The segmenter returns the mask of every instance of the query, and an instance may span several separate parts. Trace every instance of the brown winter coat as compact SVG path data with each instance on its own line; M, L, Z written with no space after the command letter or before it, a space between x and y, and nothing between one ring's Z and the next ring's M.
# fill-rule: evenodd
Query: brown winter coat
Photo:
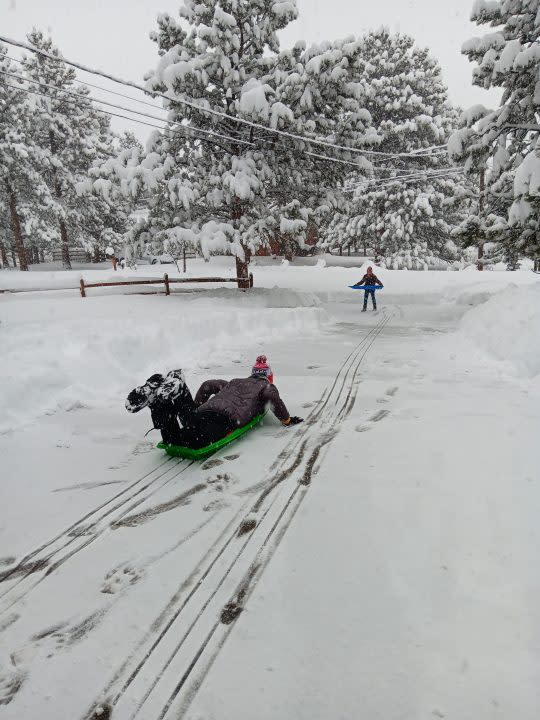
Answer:
M251 377L240 379L234 379L229 382L222 380L210 380L203 383L196 394L195 401L198 411L211 411L227 415L238 428L245 425L256 416L269 408L281 422L286 421L289 417L289 413L279 394L277 388L264 377Z

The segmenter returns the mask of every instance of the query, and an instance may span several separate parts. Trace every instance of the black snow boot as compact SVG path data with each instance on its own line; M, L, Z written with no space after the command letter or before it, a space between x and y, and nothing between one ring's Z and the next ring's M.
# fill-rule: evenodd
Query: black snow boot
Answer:
M150 405L155 397L156 391L164 380L163 376L160 374L154 374L147 380L145 384L136 388L130 392L126 400L125 407L130 412L135 413Z

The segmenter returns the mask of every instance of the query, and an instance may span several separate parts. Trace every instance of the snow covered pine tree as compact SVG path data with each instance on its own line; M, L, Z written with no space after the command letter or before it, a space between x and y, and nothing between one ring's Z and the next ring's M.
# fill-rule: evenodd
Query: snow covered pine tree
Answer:
M27 84L16 77L18 67L8 58L5 46L0 46L0 69L4 74L0 74L0 166L0 201L4 215L9 217L20 270L28 270L27 248L24 241L25 227L39 222L39 217L50 213L54 205L48 186L44 180L43 173L51 169L50 153L42 148L36 140L35 127L35 109L25 89Z
M358 184L351 178L350 187L358 186L354 193L349 214L335 220L328 233L330 247L351 244L360 244L373 250L377 262L385 262L388 266L421 269L448 255L446 245L450 236L450 227L447 221L447 200L453 196L454 182L449 171L448 159L443 152L432 152L428 149L446 142L455 121L455 112L449 104L439 65L425 49L417 47L411 37L401 34L393 34L383 28L362 37L362 51L354 66L355 79L361 84L372 120L380 140L377 151L383 153L395 153L394 157L377 157L373 180Z
M487 239L495 239L502 243L508 261L514 264L518 255L540 256L540 153L539 140L540 82L539 78L540 64L539 28L540 0L478 0L474 3L471 19L479 25L488 25L496 31L467 41L461 50L476 66L473 71L473 84L486 88L501 88L503 92L501 105L494 111L476 105L463 114L462 128L452 136L449 146L450 156L463 162L467 171L483 173L485 179L483 223L478 232Z
M135 169L132 157L101 173L99 178L123 186L123 193L143 182L150 197L150 216L146 227L152 239L167 248L167 242L188 242L199 247L205 257L217 250L235 255L239 287L247 287L249 255L279 234L303 244L310 220L317 224L346 201L339 187L349 166L334 162L313 141L313 137L357 149L377 139L369 127L371 118L363 106L363 90L349 72L361 53L361 44L351 39L307 49L301 44L280 53L277 32L297 16L296 1L256 0L184 0L179 21L166 14L158 18L158 32L152 33L161 57L156 69L147 78L147 89L167 95L164 104L169 113L169 128L154 134L147 146L147 155ZM340 152L340 158L355 163L360 173L367 173L372 165L362 157L347 150ZM277 134L272 129L284 130L302 136L301 140Z
M98 111L91 100L87 89L76 84L75 71L64 63L59 52L50 39L45 38L40 31L34 30L28 37L28 42L35 47L59 58L54 60L38 54L31 54L23 60L24 77L29 81L29 88L35 92L34 106L36 111L34 122L34 136L41 147L50 154L52 161L44 173L51 194L54 198L53 219L59 230L64 268L68 269L72 266L69 251L70 243L82 245L90 227L97 222L103 223L103 200L90 197L83 200L77 192L78 182L87 177L89 169L93 163L113 154L113 137L109 129L109 117Z

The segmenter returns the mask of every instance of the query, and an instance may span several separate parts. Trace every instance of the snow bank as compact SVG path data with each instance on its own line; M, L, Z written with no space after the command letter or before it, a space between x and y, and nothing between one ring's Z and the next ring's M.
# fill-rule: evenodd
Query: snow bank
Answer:
M303 293L314 293L326 299L329 293L341 293L345 302L353 294L348 286L359 281L370 264L385 286L384 295L386 302L418 302L411 296L435 293L456 294L468 287L495 292L511 284L527 284L536 282L539 277L528 271L505 272L487 271L480 274L473 264L467 272L445 272L437 271L407 272L382 268L363 257L334 256L324 255L320 264L321 257L305 258L296 258L292 264L266 257L255 257L249 270L253 271L255 290L280 288ZM87 282L105 282L117 280L162 278L165 271L172 277L202 277L207 276L236 277L235 259L230 256L212 256L207 263L199 258L187 261L187 274L179 273L175 265L141 265L136 272L127 268L115 273L109 265L96 270L50 271L34 271L27 273L0 270L0 289L72 288L68 296L78 297L79 280L82 275ZM173 286L173 291L185 290L206 292L221 286L217 284ZM94 297L106 294L124 294L130 289L125 287L89 290L88 295ZM226 288L235 294L234 285L229 283ZM131 290L136 294L142 290L136 286Z
M154 372L180 367L186 369L188 382L196 386L199 379L193 376L202 368L218 368L226 361L245 361L245 357L266 350L273 341L318 333L327 316L312 296L262 290L248 302L245 295L222 290L215 296L186 295L174 297L95 297L83 301L75 297L11 296L0 303L0 340L3 351L2 371L0 377L0 433L17 428L44 414L122 403L129 390ZM239 375L250 369L239 364Z
M503 292L498 293L482 304L469 311L462 319L461 332L487 355L505 363L508 370L527 378L538 378L540 374L540 281L525 287L511 286Z

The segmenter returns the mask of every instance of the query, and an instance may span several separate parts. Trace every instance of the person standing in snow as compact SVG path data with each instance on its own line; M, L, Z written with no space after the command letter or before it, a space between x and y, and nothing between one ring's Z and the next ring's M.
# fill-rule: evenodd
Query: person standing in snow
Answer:
M304 420L295 416L291 417L276 388L273 384L273 374L264 356L258 356L249 378L240 378L229 381L218 379L208 380L201 385L194 400L186 384L182 370L171 371L165 376L158 374L151 376L145 384L130 391L126 401L126 409L130 412L137 412L145 407L149 407L155 429L160 429L164 443L189 447L193 449L204 447L223 438L235 430L246 425L269 407L284 426L293 426Z
M382 288L383 285L378 278L374 275L373 270L371 266L369 266L366 273L360 281L356 284L360 286L377 286ZM364 297L363 307L362 312L365 312L367 309L368 298L370 294L371 295L373 307L374 312L377 309L375 295L375 289L365 290Z

